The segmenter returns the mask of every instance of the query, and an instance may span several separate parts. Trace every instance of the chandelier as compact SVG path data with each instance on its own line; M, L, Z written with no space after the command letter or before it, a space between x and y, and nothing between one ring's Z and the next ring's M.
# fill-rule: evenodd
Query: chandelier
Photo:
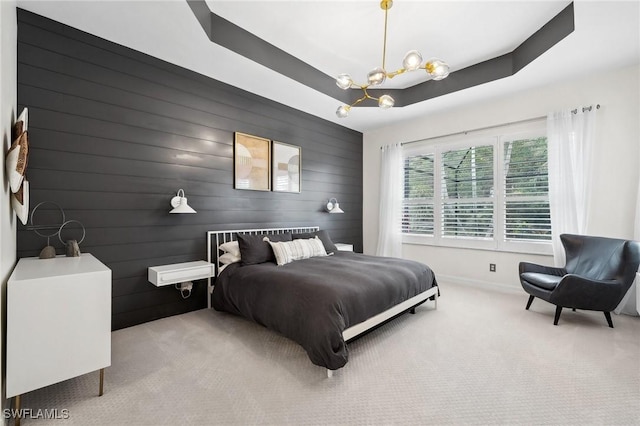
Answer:
M387 109L394 106L395 101L390 95L385 94L377 98L370 95L367 90L370 86L377 86L383 83L387 78L391 79L406 72L420 69L424 69L429 76L435 80L441 80L445 78L449 75L449 65L445 62L439 59L435 58L430 59L422 65L422 55L416 50L410 50L404 57L402 64L402 68L392 72L387 72L385 67L386 61L386 51L388 11L393 5L393 0L382 0L379 5L384 11L385 15L384 26L384 36L382 60L382 66L374 68L367 75L367 83L362 85L355 83L349 74L344 73L337 76L336 81L337 86L344 90L355 88L363 91L363 96L350 105L342 105L337 109L336 114L339 118L347 117L351 108L367 99L377 100L380 108Z

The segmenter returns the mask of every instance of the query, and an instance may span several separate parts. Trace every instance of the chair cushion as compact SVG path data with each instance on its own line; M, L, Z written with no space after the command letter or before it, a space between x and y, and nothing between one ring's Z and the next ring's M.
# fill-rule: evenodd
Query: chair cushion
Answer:
M521 278L531 284L548 290L554 290L560 281L564 277L560 276L552 275L530 272L526 272L521 274Z

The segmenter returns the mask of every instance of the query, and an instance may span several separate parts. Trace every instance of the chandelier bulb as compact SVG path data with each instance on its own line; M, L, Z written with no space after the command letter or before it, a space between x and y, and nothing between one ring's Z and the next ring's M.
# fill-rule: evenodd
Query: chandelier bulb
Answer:
M336 115L340 118L344 118L348 116L350 111L351 107L347 105L341 105L336 111Z
M447 77L450 73L448 64L440 59L436 58L431 58L433 59L429 59L425 65L425 69L428 74L435 80L441 80Z
M388 109L393 107L395 103L394 99L389 95L385 95L387 94L381 96L378 100L378 104L380 108L384 109Z
M386 71L381 67L376 67L368 73L367 78L368 84L373 86L382 84L385 81L386 77Z
M346 90L350 88L354 83L350 75L345 73L338 75L336 79L336 85L340 88L344 90Z
M416 50L412 50L407 52L403 60L403 68L409 71L413 71L419 68L422 62L422 57L420 53Z

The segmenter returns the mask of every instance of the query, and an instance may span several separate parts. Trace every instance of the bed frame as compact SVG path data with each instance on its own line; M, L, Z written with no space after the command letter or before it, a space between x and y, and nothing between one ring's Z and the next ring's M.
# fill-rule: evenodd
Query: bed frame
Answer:
M351 326L343 331L343 339L348 343L402 314L406 312L415 313L415 308L430 299L434 300L434 306L437 310L438 287L435 286L395 306L358 324ZM215 270L215 276L218 276L221 266L219 259L221 252L218 247L227 242L236 240L237 233L254 235L259 234L265 234L270 235L288 233L302 233L315 232L319 230L319 226L311 226L309 227L281 228L251 229L219 231L207 231L207 244L208 262L213 263ZM213 291L213 285L212 278L208 278L207 301L207 307L211 309L211 295ZM333 371L327 369L327 375L331 378Z

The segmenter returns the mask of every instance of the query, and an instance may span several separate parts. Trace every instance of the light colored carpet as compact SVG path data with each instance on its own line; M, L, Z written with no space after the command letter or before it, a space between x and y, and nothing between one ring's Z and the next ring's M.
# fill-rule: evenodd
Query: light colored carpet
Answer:
M171 425L262 424L278 425L355 424L576 424L640 424L640 317L613 316L615 329L608 328L602 313L564 311L559 326L552 326L554 307L538 299L525 312L526 294L442 283L438 311L430 301L418 308L416 315L404 315L350 345L350 362L329 380L324 369L312 365L299 345L244 319L206 309L113 332L112 366L105 371L105 395L97 397L98 373L92 373L24 395L23 408L69 409L69 420L25 420L25 425Z

